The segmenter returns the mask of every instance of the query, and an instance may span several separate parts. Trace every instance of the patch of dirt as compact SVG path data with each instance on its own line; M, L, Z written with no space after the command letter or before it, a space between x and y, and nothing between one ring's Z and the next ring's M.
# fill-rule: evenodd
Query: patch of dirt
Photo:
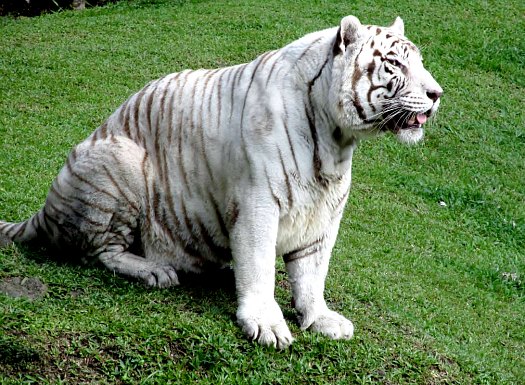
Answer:
M42 298L47 293L48 289L47 285L42 282L38 277L8 277L0 280L0 292L8 296L15 298L26 298L30 300L34 300Z

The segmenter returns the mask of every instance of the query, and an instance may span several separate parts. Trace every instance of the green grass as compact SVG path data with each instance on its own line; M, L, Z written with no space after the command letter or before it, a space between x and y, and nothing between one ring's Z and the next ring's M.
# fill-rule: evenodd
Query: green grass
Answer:
M132 93L153 78L189 67L214 67L249 61L263 51L279 47L307 33L337 24L342 15L355 14L365 23L390 24L397 15L404 17L407 35L424 50L425 63L445 90L440 113L422 145L404 148L389 136L362 144L354 160L354 184L334 253L326 293L332 307L353 319L357 333L352 341L332 341L310 332L300 332L294 321L283 265L279 262L277 296L297 340L290 350L279 352L247 342L235 323L235 294L231 285L190 285L167 290L150 290L101 270L61 264L12 246L0 252L0 278L37 276L49 286L48 295L34 302L0 295L0 384L57 383L350 384L354 383L421 384L525 384L525 118L523 109L525 54L523 7L522 1L418 1L412 0L361 2L309 1L199 1L137 0L76 13L67 12L30 19L0 18L0 218L13 221L27 218L43 204L50 183L62 165L70 148L83 139Z

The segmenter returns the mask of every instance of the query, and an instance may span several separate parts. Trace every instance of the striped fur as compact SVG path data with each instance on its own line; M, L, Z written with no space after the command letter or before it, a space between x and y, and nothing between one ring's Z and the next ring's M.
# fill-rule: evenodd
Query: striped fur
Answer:
M0 222L0 240L26 244L39 244L64 251L72 258L100 262L113 272L140 279L152 286L166 287L178 284L177 271L201 272L205 269L233 264L238 295L237 321L247 335L263 344L284 347L292 343L292 336L273 297L276 254L284 256L301 327L319 331L333 338L351 338L353 331L351 321L328 309L322 295L330 256L350 187L352 154L359 140L389 130L405 142L415 142L422 137L422 123L436 111L442 90L422 65L418 49L403 36L403 24L399 17L391 27L364 26L353 16L343 18L339 27L310 34L278 50L265 53L250 63L213 70L189 70L172 74L152 82L127 100L86 140L74 148L51 187L44 207L30 219L18 224Z

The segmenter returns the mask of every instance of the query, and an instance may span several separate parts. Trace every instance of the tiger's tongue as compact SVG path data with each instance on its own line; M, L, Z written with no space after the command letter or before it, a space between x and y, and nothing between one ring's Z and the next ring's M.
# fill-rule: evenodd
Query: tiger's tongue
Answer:
M423 113L419 113L415 115L412 115L406 123L408 128L415 126L417 126L421 127L427 120L427 115L426 115Z
M420 113L416 116L415 120L416 118L417 123L422 124L424 124L427 120L427 116L424 114Z

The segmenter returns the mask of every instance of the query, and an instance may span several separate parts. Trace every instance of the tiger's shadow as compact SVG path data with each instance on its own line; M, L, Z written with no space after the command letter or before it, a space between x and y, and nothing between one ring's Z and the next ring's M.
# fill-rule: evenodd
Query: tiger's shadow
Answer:
M45 296L53 301L63 301L67 305L71 301L80 301L88 306L96 298L104 298L110 302L114 297L115 303L130 297L144 303L144 307L159 312L172 312L174 308L193 314L199 317L212 318L219 323L230 322L233 326L236 322L237 301L234 272L231 267L207 271L199 274L178 272L180 285L167 288L150 288L139 281L116 275L102 266L88 265L73 261L71 257L41 249L37 250L21 246L16 246L21 264L25 258L38 266L38 275L47 286L48 290ZM285 319L292 324L297 324L297 315L294 309L286 273L283 267L278 265L276 269L276 295ZM34 270L34 266L26 271Z
M219 268L208 270L202 273L189 273L177 270L180 285L168 288L154 288L146 286L140 281L114 274L99 263L85 264L79 261L79 258L71 258L71 254L47 250L43 248L34 248L18 245L17 248L24 257L40 266L47 266L66 270L72 274L96 278L97 284L93 286L102 287L106 290L114 290L116 295L128 289L134 291L138 294L157 290L171 295L173 290L188 295L199 302L199 297L208 299L219 294L232 302L236 301L234 272L231 267ZM58 285L52 283L51 287ZM64 282L64 286L69 285Z
M57 299L61 299L79 296L88 296L96 290L104 291L108 296L117 297L131 293L140 297L152 292L158 293L159 297L163 297L162 303L172 306L183 303L185 309L194 313L205 314L213 307L213 313L227 314L234 323L237 301L234 271L230 266L208 270L202 273L189 273L177 271L180 285L167 288L152 288L145 285L140 281L116 275L98 263L85 265L69 255L49 251L45 249L34 249L18 245L17 248L22 256L42 267L52 270L64 270L64 276L79 277L77 285L72 279L58 279L53 282L47 282L49 289L48 296ZM290 287L284 267L278 263L276 267L275 287L276 295L285 319L292 322L296 322L296 315L293 305ZM90 287L84 287L86 281Z

